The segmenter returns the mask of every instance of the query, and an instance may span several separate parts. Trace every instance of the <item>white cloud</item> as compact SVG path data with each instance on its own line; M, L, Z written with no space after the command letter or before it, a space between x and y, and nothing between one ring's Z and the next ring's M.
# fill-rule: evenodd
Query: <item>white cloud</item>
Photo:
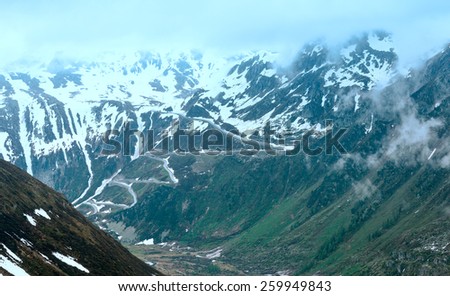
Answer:
M409 114L402 116L402 120L401 125L398 126L395 131L392 139L387 147L385 154L388 158L405 163L408 159L414 165L417 161L422 162L428 158L433 149L432 145L436 142L437 136L436 129L442 126L442 122L433 118L428 120L422 120L416 117L415 114Z
M439 165L443 168L450 168L450 153L449 153L446 155L440 160Z
M0 48L4 63L22 56L39 55L51 55L58 51L82 54L88 54L94 51L150 49L167 50L178 48L232 52L256 49L267 49L289 53L299 49L305 42L323 37L331 42L343 41L351 35L365 30L382 29L393 32L401 55L406 60L411 61L433 49L442 47L444 43L449 42L450 14L450 4L446 1L343 1L330 0L308 1L288 0L268 1L248 0L208 1L204 0L190 1L173 0L163 1L146 1L140 0L118 1L7 1L3 1L0 16L0 26L2 33Z

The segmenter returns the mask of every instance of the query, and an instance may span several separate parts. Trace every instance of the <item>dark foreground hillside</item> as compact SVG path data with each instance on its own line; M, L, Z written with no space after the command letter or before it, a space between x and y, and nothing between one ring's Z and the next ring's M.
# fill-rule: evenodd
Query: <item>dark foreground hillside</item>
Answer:
M158 272L132 255L112 238L93 225L72 207L70 203L61 195L16 167L0 159L0 274L5 275L121 275L158 275Z

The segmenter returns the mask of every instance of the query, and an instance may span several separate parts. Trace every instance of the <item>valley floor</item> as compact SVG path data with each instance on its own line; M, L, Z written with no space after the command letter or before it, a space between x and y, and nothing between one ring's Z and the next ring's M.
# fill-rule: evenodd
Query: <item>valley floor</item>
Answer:
M174 276L203 275L246 275L246 272L241 270L229 263L221 260L220 256L222 251L220 247L206 251L202 251L196 250L190 247L182 246L175 242L152 245L127 245L126 247L136 256L148 264L154 267L164 274Z

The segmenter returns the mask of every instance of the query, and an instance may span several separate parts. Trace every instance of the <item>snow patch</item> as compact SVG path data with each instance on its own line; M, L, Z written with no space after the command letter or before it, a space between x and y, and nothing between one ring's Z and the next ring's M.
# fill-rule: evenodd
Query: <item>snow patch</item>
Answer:
M23 214L31 225L34 226L36 226L37 225L36 221L32 216L25 214Z
M8 256L0 255L0 268L2 268L8 272L9 273L15 276L25 276L29 275L28 273L19 266L18 267L18 263L21 263L22 261L18 256L7 247L3 244L1 244L3 248L6 252Z
M48 220L51 220L50 216L48 215L46 211L41 208L39 209L35 209L34 212L35 214L44 218Z
M22 243L23 244L31 248L32 246L33 248L33 244L29 241L23 238L20 238L20 240Z
M276 75L276 71L273 69L264 69L260 74L267 77L271 77L275 75Z
M38 252L40 255L44 260L47 264L53 265L50 259L45 255L39 252Z
M325 107L325 105L327 98L325 94L322 98L321 105L323 107Z
M154 245L154 240L155 239L152 238L136 243L136 245Z
M388 52L392 50L393 50L393 45L392 40L388 37L381 38L375 34L371 34L373 35L368 36L368 42L370 47L378 51L383 51Z
M68 265L76 268L86 273L90 273L88 269L85 268L85 267L78 263L76 261L73 257L67 256L57 252L52 252L53 256L57 258L59 260Z
M373 128L373 124L374 116L372 112L371 116L371 120L369 128L365 128L365 134L367 134L371 132Z
M436 151L436 148L434 148L434 149L429 156L428 159L429 160L432 158Z
M5 245L3 243L1 244L6 251L8 256L12 259L18 262L22 262L22 260L13 252Z
M355 112L360 108L359 103L360 96L358 93L356 96L355 94L354 100L355 104L354 111Z
M29 276L29 275L25 270L20 267L14 262L12 261L8 258L2 255L0 255L0 268L2 268L8 272L9 273L15 276ZM0 274L1 276L1 272Z
M165 170L169 173L169 176L171 180L174 184L176 184L180 181L175 177L174 171L173 169L169 167L169 162L170 156L162 160L163 162L163 166Z

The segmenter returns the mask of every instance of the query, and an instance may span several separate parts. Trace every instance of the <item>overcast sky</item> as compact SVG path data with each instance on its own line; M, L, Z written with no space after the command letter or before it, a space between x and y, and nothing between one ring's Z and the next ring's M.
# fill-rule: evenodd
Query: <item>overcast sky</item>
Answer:
M265 1L261 0L217 1L178 1L174 0L156 1L127 0L123 1L52 1L48 0L22 1L0 0L0 54L4 63L23 57L51 55L60 50L70 54L86 54L106 50L128 50L153 49L165 51L173 49L199 49L203 51L218 51L227 54L249 50L265 49L289 53L298 50L306 42L323 37L331 42L345 41L353 34L368 30L383 29L393 33L399 55L405 59L416 58L433 49L440 48L450 41L450 1L406 1L380 0L376 1L290 0Z

